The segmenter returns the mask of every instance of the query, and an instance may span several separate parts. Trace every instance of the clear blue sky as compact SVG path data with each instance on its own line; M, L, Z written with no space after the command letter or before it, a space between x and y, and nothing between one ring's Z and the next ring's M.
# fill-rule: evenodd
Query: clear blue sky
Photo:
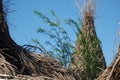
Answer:
M79 12L77 8L75 7L74 2L73 0L14 0L10 2L13 3L14 3L10 8L10 10L15 10L15 11L9 14L8 17L8 21L10 28L10 32L12 37L18 44L22 45L26 44L30 44L31 42L31 38L36 38L40 40L41 41L45 39L40 38L39 39L39 34L36 33L36 29L41 26L44 26L40 20L33 12L33 10L37 10L44 13L44 14L48 15L50 10L54 10L60 19L73 18L77 18L78 15L79 17ZM95 0L97 1L96 6L96 16L95 25L97 34L99 39L101 40L102 44L103 53L104 53L107 64L108 66L113 58L113 56L112 47L113 47L115 38L119 28L118 22L120 22L120 9L119 11L120 5L120 0ZM117 47L117 45L119 42L118 38L117 41L115 43L115 47ZM116 48L115 51L116 53Z

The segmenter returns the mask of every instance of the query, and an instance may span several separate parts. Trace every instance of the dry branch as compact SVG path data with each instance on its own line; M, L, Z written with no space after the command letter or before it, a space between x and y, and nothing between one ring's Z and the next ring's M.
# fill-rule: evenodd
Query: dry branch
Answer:
M72 80L70 79L74 80L74 77L69 74L68 71L61 67L58 62L50 57L42 56L38 54L33 54L33 52L32 52L28 50L27 50L19 45L13 40L12 39L9 33L9 25L8 27L7 22L5 18L5 14L3 6L3 0L0 0L0 74L4 74L2 75L0 75L2 77L17 76L18 78L18 75L23 75L21 76L28 75L30 77L43 76L51 78L55 78L61 80ZM27 79L27 78L23 77L20 79L16 79L19 80L24 80L23 78ZM33 79L29 79L27 80L38 80L31 78ZM61 75L61 77L58 76ZM42 52L44 53L43 50ZM37 79L39 80L41 79ZM45 80L44 78L43 80Z
M117 56L112 62L105 70L98 78L97 80L119 80L120 78L120 68L119 70L120 64L120 44L119 47Z

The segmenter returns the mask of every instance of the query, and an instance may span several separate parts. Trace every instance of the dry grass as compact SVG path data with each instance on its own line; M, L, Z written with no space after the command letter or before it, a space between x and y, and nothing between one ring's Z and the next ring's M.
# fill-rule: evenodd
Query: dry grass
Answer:
M80 12L80 16L81 14L82 21L85 21L86 17L89 16L91 16L94 20L95 14L95 12L94 14L95 10L95 0L84 0L84 1L80 0L82 2L80 2L79 1L79 0L77 0L75 0L75 3ZM79 4L82 3L84 4L83 5Z

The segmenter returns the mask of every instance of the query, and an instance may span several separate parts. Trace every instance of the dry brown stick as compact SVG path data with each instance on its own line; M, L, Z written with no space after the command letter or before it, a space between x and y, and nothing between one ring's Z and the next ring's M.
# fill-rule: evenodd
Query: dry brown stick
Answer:
M14 76L12 76L4 74L0 74L0 77L4 79L1 80L8 78L14 78Z
M117 60L116 60L114 65L113 66L112 71L111 69L109 76L108 74L107 80L111 80L110 79L115 68L120 59L120 57L119 55Z

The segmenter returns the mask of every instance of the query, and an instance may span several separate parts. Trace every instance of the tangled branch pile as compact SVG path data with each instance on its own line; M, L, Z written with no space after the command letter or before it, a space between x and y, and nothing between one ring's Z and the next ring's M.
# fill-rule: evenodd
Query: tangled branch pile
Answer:
M4 59L6 58L1 54L5 53L1 50L0 51L0 74L13 75L17 74L15 72L15 67Z
M23 58L23 61L21 61L25 63L23 64L27 64L26 65L21 66L21 73L19 72L18 74L18 70L19 71L17 67L5 60L5 58L2 54L4 53L2 52L4 51L0 50L0 75L1 73L0 78L7 78L20 79L20 80L25 78L28 79L37 80L46 78L45 80L48 78L48 79L52 79L52 80L56 79L63 80L72 80L70 79L74 80L74 77L71 76L68 71L61 67L58 62L50 57L44 56L44 55L29 53L19 53L21 54L21 58ZM25 55L28 54L30 55ZM22 75L23 74L25 75ZM25 76L26 75L28 76Z
M120 65L120 44L119 47L117 56L113 61L104 71L98 78L97 80L119 80L120 78L120 67L119 69Z
M37 80L36 78L37 76L38 80L49 80L44 78L46 78L46 77L53 80L55 79L64 80L74 80L74 77L71 76L68 71L61 67L58 62L53 59L50 57L44 56L37 54L33 54L33 52L29 51L17 44L16 43L11 37L9 33L9 27L5 18L5 13L3 5L3 0L0 0L0 75L1 73L0 77L1 79L6 78L12 78L16 80L22 80L26 78L26 79L31 80ZM41 77L45 77L41 79L40 79ZM19 76L20 75L22 76ZM26 75L28 76L25 76Z

